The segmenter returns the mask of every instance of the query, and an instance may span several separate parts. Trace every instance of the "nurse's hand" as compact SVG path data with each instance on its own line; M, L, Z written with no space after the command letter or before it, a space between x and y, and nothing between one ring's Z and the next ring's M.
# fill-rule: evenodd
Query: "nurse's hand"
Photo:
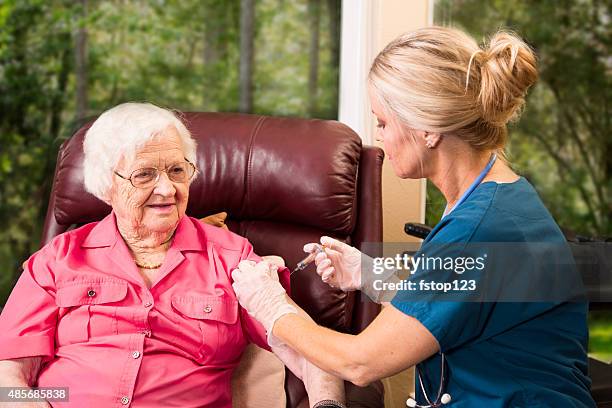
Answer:
M269 262L263 261L256 263L252 261L245 260L240 262L237 269L233 270L231 275L234 281L232 285L239 302L248 312L251 315L263 325L270 337L274 323L282 316L289 313L297 313L297 309L288 302L286 292L278 280L277 267L271 266Z
M335 288L339 288L344 291L360 290L362 285L361 274L361 269L362 253L357 249L349 245L335 239L325 236L319 240L324 247L324 251L319 253L315 258L316 268L317 274L321 277L322 281ZM315 243L309 243L304 246L304 251L310 253L315 250Z

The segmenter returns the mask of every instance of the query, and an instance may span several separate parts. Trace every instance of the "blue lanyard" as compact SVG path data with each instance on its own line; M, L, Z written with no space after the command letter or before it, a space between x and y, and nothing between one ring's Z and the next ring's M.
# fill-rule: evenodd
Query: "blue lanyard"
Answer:
M495 162L497 157L495 153L493 153L489 161L485 167L474 181L470 186L459 199L453 207L447 212L448 208L448 203L445 209L442 218L443 218L464 202L482 181L490 171Z

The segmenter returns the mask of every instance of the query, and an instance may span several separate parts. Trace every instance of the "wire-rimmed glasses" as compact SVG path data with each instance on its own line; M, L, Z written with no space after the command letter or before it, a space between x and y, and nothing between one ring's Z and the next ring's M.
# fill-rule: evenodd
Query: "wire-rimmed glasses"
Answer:
M174 163L162 170L154 167L141 168L133 171L129 177L124 176L115 171L114 172L117 176L130 181L133 186L137 188L148 188L153 186L158 182L161 172L165 172L170 180L177 183L186 183L193 177L196 172L195 165L185 158L185 162Z

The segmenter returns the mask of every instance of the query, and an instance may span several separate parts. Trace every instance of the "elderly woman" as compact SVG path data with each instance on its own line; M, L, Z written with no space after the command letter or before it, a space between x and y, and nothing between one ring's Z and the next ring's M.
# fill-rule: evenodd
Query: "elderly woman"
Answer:
M550 296L566 284L556 287L540 277L561 277L561 281L573 279L569 252L563 235L531 185L496 156L503 152L507 139L506 123L519 116L527 90L537 79L536 57L528 45L516 35L502 31L493 35L488 46L481 48L470 36L458 30L441 27L428 27L406 34L391 42L374 60L368 79L371 105L378 122L378 139L382 141L395 174L400 178L427 178L441 190L448 204L442 219L424 241L419 254L433 258L456 260L487 244L505 243L507 248L522 249L504 258L507 273L522 283L515 292L497 302L497 282L503 280L504 269L491 267L488 259L483 273L465 274L476 284L495 288L482 302L446 297L441 293L417 297L411 289L399 290L370 326L358 335L339 333L318 326L294 313L280 314L288 305L286 295L262 298L262 293L281 292L280 285L265 273L265 265L255 268L245 262L233 274L236 293L241 303L270 330L278 342L284 342L322 368L357 384L365 384L416 365L416 397L407 400L410 407L529 407L594 407L587 375L587 304ZM378 299L365 261L363 277L361 251L342 242L323 236L324 251L316 254L317 272L325 283L344 290L362 290ZM448 283L464 272L443 270L447 267L417 267L409 284L433 281ZM550 268L541 267L553 256L562 261ZM523 298L523 291L538 294L531 298ZM314 243L304 248L312 252Z
M91 126L84 140L84 177L86 189L112 207L112 213L102 220L59 235L24 263L24 270L0 317L0 386L21 387L68 387L70 407L134 406L231 407L230 378L247 343L252 342L269 350L264 328L239 306L232 287L230 273L242 260L261 261L247 240L226 230L204 224L185 215L191 183L196 175L196 144L182 122L173 113L150 104L125 103L105 112ZM295 356L289 348L278 347L273 350L284 360L290 355L291 368L304 380L312 403L325 399L343 400L343 383ZM283 267L280 281L287 283L288 275ZM31 406L49 406L45 401Z

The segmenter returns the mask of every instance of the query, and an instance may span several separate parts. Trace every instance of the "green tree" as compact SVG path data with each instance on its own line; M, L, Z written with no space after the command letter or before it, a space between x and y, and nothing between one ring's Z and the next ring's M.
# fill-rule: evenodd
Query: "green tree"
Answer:
M12 286L14 275L21 263L38 245L38 240L31 238L40 236L46 206L41 205L48 197L57 148L57 140L63 131L62 116L67 102L66 91L73 58L73 44L71 40L73 6L68 2L59 2L51 6L44 1L6 1L0 4L0 128L0 243L0 299L4 299Z
M611 177L612 173L612 138L610 134L610 75L612 68L610 61L610 43L612 36L610 25L610 3L593 0L580 1L574 0L552 1L519 0L510 2L499 0L437 0L435 17L438 24L457 25L483 40L502 26L516 31L538 52L540 79L528 97L526 109L520 122L511 127L508 151L512 164L533 183L559 224L563 227L587 234L612 235ZM439 212L440 195L433 191L428 191L435 208ZM435 221L435 214L428 213L429 222Z

